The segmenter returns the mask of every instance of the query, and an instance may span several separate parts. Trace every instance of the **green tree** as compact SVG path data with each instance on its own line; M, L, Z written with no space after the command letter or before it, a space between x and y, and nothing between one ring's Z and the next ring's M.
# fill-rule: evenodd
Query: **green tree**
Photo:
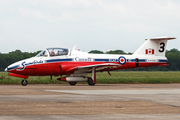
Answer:
M106 53L107 54L127 54L122 50L116 50L112 51L112 50Z
M103 51L97 50L92 50L88 53L100 54L104 54Z

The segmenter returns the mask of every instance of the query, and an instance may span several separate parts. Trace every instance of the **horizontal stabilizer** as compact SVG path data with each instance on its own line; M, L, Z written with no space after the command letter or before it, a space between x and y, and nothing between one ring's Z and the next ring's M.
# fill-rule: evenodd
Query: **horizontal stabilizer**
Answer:
M150 38L150 40L168 40L177 39L174 37L167 37L166 36L162 37ZM147 38L146 40L148 40Z

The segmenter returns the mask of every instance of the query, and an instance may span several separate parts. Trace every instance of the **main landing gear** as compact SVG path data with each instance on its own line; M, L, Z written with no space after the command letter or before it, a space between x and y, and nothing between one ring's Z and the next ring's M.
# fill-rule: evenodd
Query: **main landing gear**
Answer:
M87 82L90 86L94 86L95 84L92 78L90 78L92 77L88 78Z
M74 84L75 86L77 82L69 82L69 84L73 86Z
M26 79L25 79L21 81L22 86L26 86L28 83Z
M90 76L87 81L87 82L90 86L94 86L95 84L92 78ZM77 82L69 82L69 84L73 86L76 85Z
M87 82L90 86L94 86L95 84L92 78L90 77L89 76ZM74 82L69 82L69 84L73 86L76 85L77 82L72 81Z
M88 78L87 82L90 86L94 86L96 82L96 69L95 71L96 67L94 67L93 66L92 71L91 77Z

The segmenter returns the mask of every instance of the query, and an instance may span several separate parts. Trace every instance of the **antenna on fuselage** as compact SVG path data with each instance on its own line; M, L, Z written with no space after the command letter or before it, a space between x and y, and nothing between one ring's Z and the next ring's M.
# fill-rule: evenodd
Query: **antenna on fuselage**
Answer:
M72 50L75 50L76 46L75 44Z
M75 50L76 46L75 44L71 51L70 55L71 55L73 50Z

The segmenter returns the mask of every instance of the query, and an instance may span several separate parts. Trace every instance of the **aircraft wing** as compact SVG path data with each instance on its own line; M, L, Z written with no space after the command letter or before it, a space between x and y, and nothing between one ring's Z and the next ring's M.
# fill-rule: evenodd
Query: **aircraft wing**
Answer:
M121 66L120 64L110 63L104 63L102 64L91 65L83 66L78 66L68 69L67 72L75 71L73 72L78 73L87 73L92 71L92 67L93 69L95 66L96 69L94 70L99 71L108 71L113 68L115 68Z

